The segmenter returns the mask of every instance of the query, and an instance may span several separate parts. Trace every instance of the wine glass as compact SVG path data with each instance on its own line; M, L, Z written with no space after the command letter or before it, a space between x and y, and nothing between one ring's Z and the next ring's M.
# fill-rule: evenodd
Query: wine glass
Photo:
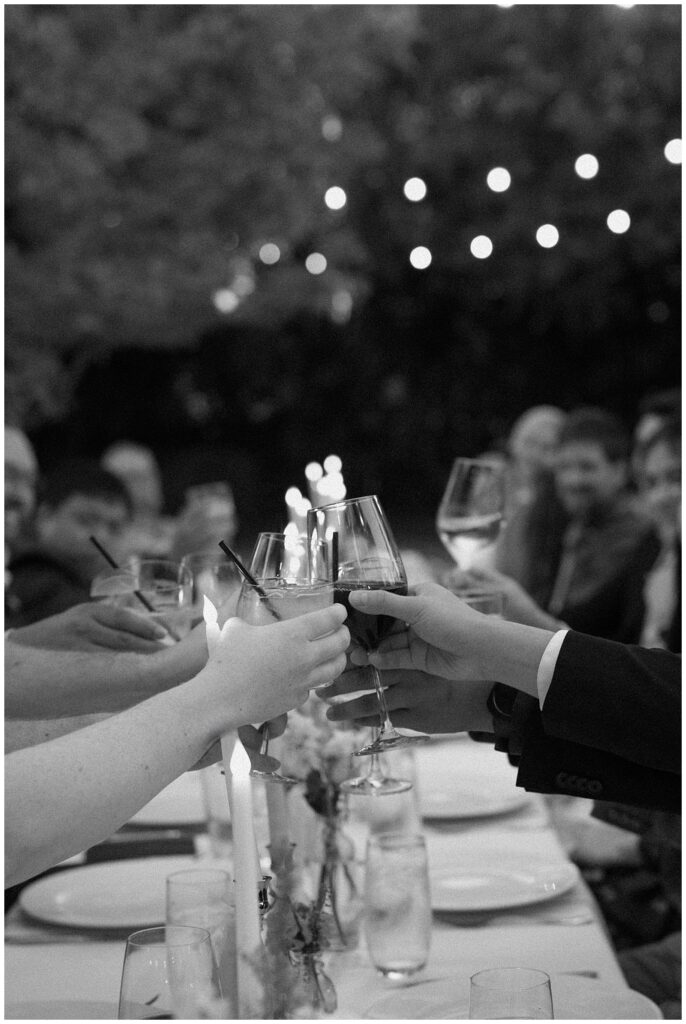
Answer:
M203 621L203 598L205 594L219 610L232 596L237 597L242 579L235 565L223 556L219 556L213 552L197 551L185 554L182 558L180 564L182 568L190 570L192 577L192 628Z
M253 584L244 579L238 599L237 612L238 617L255 626L267 625L275 621L291 619L306 613L326 607L333 603L333 585L329 580L308 576L301 577L287 577L263 578ZM298 783L298 779L282 775L277 771L264 771L252 767L250 775L268 782L287 784ZM269 723L265 723L262 728L261 756L267 754L269 736L268 731Z
M122 974L118 1014L118 1019L197 1019L201 1006L222 997L209 931L203 928L184 925L168 925L134 932L127 938Z
M505 475L502 465L486 460L457 458L454 462L449 479L438 510L436 524L439 537L460 570L467 571L473 566L481 552L496 542L503 522L505 501Z
M354 643L370 652L375 650L394 625L392 616L366 614L350 606L349 596L352 591L381 589L400 594L407 594L407 581L400 554L378 499L375 495L350 499L309 510L307 515L309 544L316 546L323 540L329 545L331 570L334 583L334 601L344 604L348 611L347 625ZM369 666L379 706L380 729L371 742L355 754L372 754L372 761L368 775L343 783L344 791L371 794L398 792L411 788L411 781L386 778L376 755L385 750L429 739L424 734L404 735L396 731L391 722L379 673L373 666Z

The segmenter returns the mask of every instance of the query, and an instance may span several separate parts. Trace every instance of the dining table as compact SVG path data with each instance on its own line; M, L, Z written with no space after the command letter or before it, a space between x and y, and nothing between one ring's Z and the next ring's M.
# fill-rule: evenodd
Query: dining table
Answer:
M468 1017L469 979L475 972L494 967L530 967L550 974L555 1019L659 1019L659 1007L627 986L597 905L555 828L546 798L516 787L516 770L491 745L463 736L437 736L403 751L402 766L412 772L414 787L408 793L384 797L349 797L346 826L362 859L367 835L389 828L422 831L428 852L432 918L430 954L423 970L402 983L388 981L373 968L365 945L363 929L356 948L324 954L325 969L335 988L338 1003L332 1019L459 1019ZM212 864L198 772L182 776L106 843L26 886L6 916L5 1019L116 1019L126 933L138 923L163 923L165 876L182 866Z

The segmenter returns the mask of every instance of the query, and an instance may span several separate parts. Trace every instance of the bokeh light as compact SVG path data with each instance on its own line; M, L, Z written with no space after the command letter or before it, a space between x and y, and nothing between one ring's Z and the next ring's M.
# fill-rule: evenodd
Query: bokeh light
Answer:
M587 179L591 179L597 175L599 168L599 163L596 157L591 154L587 153L579 156L575 162L575 171L580 178Z
M240 303L240 298L232 289L224 288L216 291L213 296L213 304L218 311L225 314L229 314L235 311Z
M309 273L316 275L323 274L327 267L327 261L323 254L315 252L308 255L305 261L305 266Z
M418 246L412 250L409 257L411 265L416 269L422 270L428 268L432 261L432 255L429 249L424 246Z
M414 202L418 202L425 198L427 191L427 187L423 179L416 177L412 177L405 182L403 191L407 199Z
M323 466L326 473L340 473L342 468L342 460L336 455L331 454L324 459Z
M510 187L511 181L511 177L508 171L502 167L497 167L488 172L487 179L487 184L490 189L495 192L504 192Z
M609 214L607 218L607 224L610 230L614 233L620 234L624 233L629 229L631 222L629 214L625 211L620 209L616 209Z
M682 148L682 141L680 138L676 138L669 141L664 148L664 155L669 162L675 164L681 164L682 160L681 150Z
M259 250L259 257L262 262L267 265L272 265L278 262L281 256L281 252L278 246L274 243L264 243Z
M337 115L329 114L323 118L321 126L322 135L327 142L334 142L339 140L342 134L343 126L341 119Z
M328 188L323 199L326 205L329 209L336 210L342 209L346 204L347 200L347 196L345 192L341 187L335 186Z
M544 248L552 248L559 242L559 233L556 227L551 224L544 224L539 227L536 233L536 239L539 245Z
M348 322L352 314L353 306L353 295L346 289L338 289L333 293L331 301L331 317L333 321L340 324L344 324Z
M489 257L493 251L493 245L491 239L485 235L479 235L472 239L470 246L470 250L473 256L479 259L484 259Z

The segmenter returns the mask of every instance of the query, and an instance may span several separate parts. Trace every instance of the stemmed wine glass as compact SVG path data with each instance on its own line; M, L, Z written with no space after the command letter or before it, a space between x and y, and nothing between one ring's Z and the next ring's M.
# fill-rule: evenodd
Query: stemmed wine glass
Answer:
M407 579L398 548L377 497L373 495L346 500L309 510L307 516L309 545L315 548L324 541L331 551L330 562L334 588L334 601L344 604L348 611L347 625L354 643L369 652L374 651L392 628L394 620L391 616L366 614L350 606L349 596L352 591L381 589L400 594L407 594ZM399 792L411 788L412 782L385 777L377 757L383 751L429 739L425 734L403 735L396 731L391 722L384 692L377 669L369 665L380 711L380 728L370 743L355 754L372 754L369 774L342 783L344 791L371 794Z
M505 479L504 468L496 462L477 459L457 458L454 462L449 479L438 510L436 521L438 535L460 570L468 571L474 565L480 552L496 542L504 519L505 493Z
M327 578L324 545L312 557L303 538L286 533L262 532L258 536L248 568L255 584L244 581L238 597L237 616L254 625L263 625L271 622L293 618L305 613L330 605L333 600L332 584ZM278 770L270 771L251 768L250 775L268 782L295 784L300 780L281 774ZM260 755L267 757L269 744L269 722L262 725Z

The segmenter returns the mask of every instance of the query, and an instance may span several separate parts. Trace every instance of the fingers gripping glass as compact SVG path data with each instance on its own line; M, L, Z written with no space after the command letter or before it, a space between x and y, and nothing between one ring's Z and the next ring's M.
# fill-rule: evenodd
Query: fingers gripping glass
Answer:
M386 590L399 594L407 593L407 580L401 557L385 516L376 496L366 496L308 510L308 540L311 550L315 550L323 541L331 552L329 560L334 583L334 601L345 605L348 611L347 625L354 643L369 652L374 651L392 628L395 620L391 616L365 614L350 605L350 594L356 590ZM380 717L380 727L368 744L356 753L360 755L369 754L372 758L368 774L357 779L347 780L342 787L348 792L372 793L397 792L411 788L411 783L406 780L389 779L382 771L377 755L383 751L429 739L424 735L403 735L393 728L378 670L370 665L369 670L377 698Z

